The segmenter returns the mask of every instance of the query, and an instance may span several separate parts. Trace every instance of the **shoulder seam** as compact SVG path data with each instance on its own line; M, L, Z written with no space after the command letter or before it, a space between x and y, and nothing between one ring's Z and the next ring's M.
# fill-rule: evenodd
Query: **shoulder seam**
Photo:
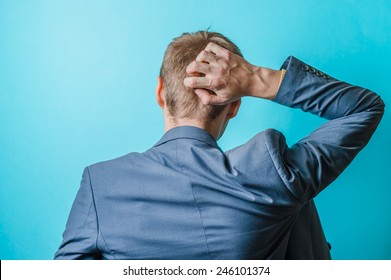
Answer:
M293 193L289 188L284 179L283 178L283 174L282 174L280 169L278 168L277 167L275 160L272 155L271 146L270 148L268 138L267 140L265 136L265 144L268 151L269 157L270 157L273 164L274 168L279 175L279 176L281 180L285 186L289 193L290 195L291 193L292 198L301 205L303 204ZM273 131L277 131L279 133L277 134L282 134L282 133L278 131L273 129Z
M115 258L115 254L110 249L105 240L101 231L100 226L98 215L98 212L96 208L95 198L94 191L92 185L91 175L90 172L89 167L87 167L87 171L89 179L89 182L91 193L92 198L91 207L94 207L95 211L97 227L97 233L96 237L95 246L97 252L100 252L99 248L98 250L99 237L100 235L104 243L111 255Z

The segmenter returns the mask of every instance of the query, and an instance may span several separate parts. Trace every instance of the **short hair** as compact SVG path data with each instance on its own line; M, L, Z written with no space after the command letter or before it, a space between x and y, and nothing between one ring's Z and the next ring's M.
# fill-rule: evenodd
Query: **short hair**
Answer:
M223 35L216 32L202 31L198 31L193 33L184 33L180 36L173 39L166 49L160 71L160 75L162 78L165 91L165 103L170 114L174 119L181 118L196 118L205 121L210 121L216 118L224 109L225 105L204 105L192 89L187 88L184 84L184 79L188 76L186 72L186 68L209 43L212 42L221 46L238 55L243 56L239 48L233 42Z

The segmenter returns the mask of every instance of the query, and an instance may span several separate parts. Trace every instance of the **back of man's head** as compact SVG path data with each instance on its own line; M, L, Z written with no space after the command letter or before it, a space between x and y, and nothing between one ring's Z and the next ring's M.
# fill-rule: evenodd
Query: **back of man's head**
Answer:
M215 43L238 55L243 56L237 46L222 34L214 32L202 31L192 33L184 33L180 36L176 38L169 44L165 53L160 71L160 75L163 80L165 99L165 103L170 114L174 119L187 118L197 119L205 121L210 121L216 118L223 110L225 106L220 106L204 105L191 88L184 87L184 79L188 76L186 72L186 68L191 62L195 60L198 54L211 42Z

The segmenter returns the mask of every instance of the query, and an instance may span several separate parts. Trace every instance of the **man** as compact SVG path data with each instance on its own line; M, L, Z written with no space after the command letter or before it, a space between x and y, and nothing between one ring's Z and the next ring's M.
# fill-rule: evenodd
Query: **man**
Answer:
M186 33L172 41L166 50L156 91L157 101L164 113L165 133L161 140L145 153L132 153L113 160L95 164L85 169L81 185L70 214L61 246L55 255L56 259L272 259L297 258L329 258L328 250L312 199L338 176L368 142L383 115L384 105L379 96L369 90L339 81L290 56L279 71L252 65L243 59L238 48L222 34L202 31L190 34ZM271 100L282 105L307 111L330 120L292 147L287 147L284 136L280 132L270 129L256 135L245 144L224 153L216 143L228 123L237 114L243 95Z

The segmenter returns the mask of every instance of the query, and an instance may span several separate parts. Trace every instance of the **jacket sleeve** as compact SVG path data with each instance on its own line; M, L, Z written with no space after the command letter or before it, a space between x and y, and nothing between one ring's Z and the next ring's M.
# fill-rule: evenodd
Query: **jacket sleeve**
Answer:
M302 205L315 196L332 182L349 164L361 149L367 144L379 123L384 111L384 103L378 95L369 90L337 80L293 57L289 57L281 67L286 70L285 75L274 101L280 104L293 108L297 108L330 120L291 147L287 146L284 136L278 132L271 133L267 140L267 145L276 169L286 186Z
M81 184L70 213L63 236L63 240L58 250L55 254L54 259L101 259L97 247L98 225L93 195L88 167L86 168L83 173Z

